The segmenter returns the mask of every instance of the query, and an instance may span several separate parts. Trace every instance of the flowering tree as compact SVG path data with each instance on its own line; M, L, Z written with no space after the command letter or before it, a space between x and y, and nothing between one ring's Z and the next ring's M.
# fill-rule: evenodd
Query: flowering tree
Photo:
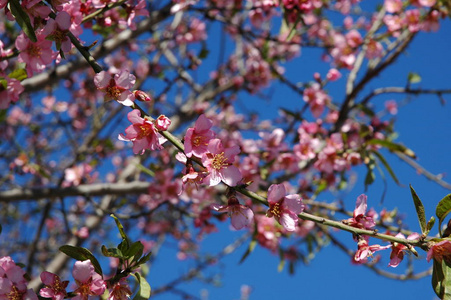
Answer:
M6 299L69 298L85 299L103 295L111 299L146 299L168 291L186 298L193 296L177 286L198 276L202 271L242 245L246 249L240 261L245 261L257 246L267 250L293 273L297 263L307 263L327 242L345 252L355 264L361 264L382 275L397 279L414 279L432 275L432 286L438 297L451 300L451 225L444 226L451 207L451 195L436 200L436 218L429 216L413 187L409 187L420 229L408 228L398 211L367 209L370 201L363 191L386 174L396 184L400 183L386 155L396 156L448 190L451 186L419 165L414 152L397 138L396 114L400 103L388 97L390 93L415 96L434 95L443 100L451 89L419 88L420 75L406 72L405 86L373 86L395 64L419 33L437 31L450 15L450 3L445 0L388 0L378 3L361 3L357 0L244 0L174 0L160 1L126 0L105 1L97 0L0 0L1 17L0 30L0 190L2 238L9 241L2 244L0 263L0 295ZM165 285L151 289L153 272L147 268L168 247L176 241L177 259L195 261L195 268L186 274L178 274ZM230 229L223 222L244 234L215 256L201 256L199 241L216 232L225 236ZM313 58L322 66L305 81L289 74L289 69ZM353 187L358 196L335 199L336 192L349 190L356 169L364 182ZM260 118L261 98L275 100L278 111L270 112L270 119ZM406 254L432 262L427 270L415 270L415 261L400 265ZM270 92L289 89L292 97L286 103ZM390 267L406 268L405 274L390 273ZM303 49L316 49L315 55L300 55ZM344 242L336 229L351 233ZM241 100L246 99L254 114L243 108ZM383 106L374 100L387 100Z

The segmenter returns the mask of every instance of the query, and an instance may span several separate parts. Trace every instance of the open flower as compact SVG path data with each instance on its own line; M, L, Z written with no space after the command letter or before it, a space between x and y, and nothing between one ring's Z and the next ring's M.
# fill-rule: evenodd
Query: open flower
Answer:
M342 221L349 225L357 228L366 229L370 229L376 225L373 218L370 216L366 215L367 205L367 196L363 194L357 198L356 205L355 209L353 213L353 218L351 218L345 221Z
M60 300L64 299L67 294L66 289L68 285L69 281L61 281L60 277L55 274L45 271L40 274L41 281L46 286L41 289L39 293L41 297L50 298L56 300Z
M89 259L84 261L78 261L76 262L72 271L72 274L78 287L74 292L74 293L78 295L71 299L79 300L83 300L88 299L89 296L101 295L105 292L106 286L105 282L99 274L95 272L94 267Z
M185 153L187 157L195 156L201 158L203 154L207 152L207 149L209 141L214 138L215 134L211 129L213 123L210 119L206 118L204 114L200 115L195 124L194 128L190 128L188 129L184 138L184 143Z
M44 28L43 33L46 37L47 41L48 40L54 41L56 46L57 50L61 50L66 53L70 51L72 47L72 43L67 35L69 33L69 29L71 25L71 17L66 11L62 11L57 14L55 19L50 18L47 22L46 26Z
M231 219L231 223L233 227L237 230L239 230L245 227L249 226L249 225L253 219L254 215L253 211L248 207L244 205L240 204L237 198L233 196L228 199L228 205L224 205L212 204L211 208L219 212L228 212Z
M146 118L142 118L139 110L136 109L128 113L128 120L133 124L128 127L125 130L126 135L119 134L118 139L125 141L133 141L133 151L136 155L137 153L143 154L146 149L153 150L158 150L164 148L161 146L166 140L158 131L154 123Z
M117 74L113 75L105 71L101 71L101 72L94 76L94 82L97 88L105 93L105 101L115 100L125 106L132 106L135 98L134 94L130 90L134 85L136 80L135 76L131 74L127 71L123 71Z
M451 241L449 240L444 240L432 245L427 254L427 261L429 262L432 258L438 262L441 263L444 258L446 262L451 263Z
M293 231L296 229L296 225L298 221L298 216L296 215L303 211L305 206L302 201L301 197L299 195L295 194L286 195L286 190L284 184L274 184L269 187L268 191L268 195L267 199L269 204L269 208L266 213L267 217L273 217L288 231Z
M232 164L234 163L235 157L240 151L239 147L235 146L228 148L224 148L220 139L214 139L209 142L208 147L209 153L205 153L202 157L202 162L209 172L209 175L205 178L204 182L207 182L211 186L217 185L222 181L230 186L236 186L238 182L242 179L242 175L238 168Z
M387 249L391 247L391 245L383 246L377 245L379 244L373 245L369 245L369 238L368 236L364 236L359 239L358 244L358 249L355 254L354 258L355 262L360 263L366 263L368 257L372 257L374 252Z
M38 300L37 296L32 289L27 289L27 282L24 276L25 272L22 268L15 264L11 257L8 256L0 258L0 299L19 299L34 300Z
M403 259L404 255L404 251L408 249L408 247L402 244L396 243L395 241L392 246L392 250L390 255L390 259L389 266L393 267L397 267L399 264ZM412 233L406 238L409 240L414 240L419 238L421 236L417 233ZM398 233L395 237L401 238L405 238L405 237L402 233Z

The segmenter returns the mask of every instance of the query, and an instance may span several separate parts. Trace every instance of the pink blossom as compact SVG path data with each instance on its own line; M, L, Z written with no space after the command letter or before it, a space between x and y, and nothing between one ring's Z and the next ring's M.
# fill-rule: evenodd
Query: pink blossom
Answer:
M236 186L238 182L242 179L242 175L238 168L233 165L236 155L240 153L240 148L237 146L226 148L223 147L221 140L217 139L212 139L209 143L207 148L209 152L202 155L202 163L207 169L209 173L203 182L207 182L211 186L218 185L221 181L230 186Z
M211 129L213 122L209 119L203 114L199 116L195 124L194 128L188 128L184 138L184 142L185 154L188 157L195 156L201 158L203 154L207 152L207 149L209 141L214 138L215 134Z
M55 57L55 54L51 48L52 46L52 41L44 39L47 37L42 33L37 33L37 42L33 43L23 32L17 38L15 42L15 46L19 52L19 61L25 63L26 65L28 75L31 76L35 73L38 73L44 70L46 66L52 63Z
M160 115L155 121L155 126L158 131L166 131L169 127L171 123L171 120L165 116L164 115Z
M4 48L4 44L0 39L0 70L4 70L7 68L8 64L8 60L1 60L1 58L9 55L13 53L12 49L5 50ZM16 47L17 49L17 46Z
M105 71L102 71L96 75L95 74L94 82L97 88L105 93L105 101L115 100L125 106L133 106L134 95L130 90L135 83L136 77L125 70L117 74L111 74Z
M76 262L72 271L72 274L78 287L74 292L77 296L72 299L79 300L88 300L89 296L102 295L106 289L106 285L102 278L99 274L95 272L94 267L89 259L84 261L78 261Z
M304 205L300 196L296 194L287 195L285 187L283 184L274 184L269 187L268 191L268 195L267 199L269 204L269 208L266 213L267 217L273 217L288 231L293 231L296 229L296 225L298 221L298 217L297 214L301 213L304 209L305 205Z
M140 101L147 102L153 101L152 100L152 98L146 93L140 90L134 90L133 93L136 99Z
M64 186L68 186L72 185L76 186L82 183L84 179L86 179L93 169L89 164L84 163L72 167L65 170Z
M363 194L357 198L356 205L355 209L353 213L353 218L351 218L345 221L344 222L349 225L358 228L366 229L370 229L374 227L376 225L373 218L367 215L364 214L366 214L367 206L367 196Z
M170 13L171 11L171 14L174 14L182 10L191 5L195 4L198 0L174 0L172 1L176 3L171 7Z
M404 21L406 25L407 23L408 29L409 31L413 33L419 31L421 27L420 22L420 13L418 9L412 9L406 11Z
M228 199L228 205L224 205L212 204L211 208L219 212L227 212L231 219L231 223L233 227L237 230L239 230L250 225L251 221L253 220L254 214L252 210L248 207L244 205L240 204L237 198L233 196Z
M361 35L357 30L353 29L352 29L345 35L347 44L352 48L356 48L360 46L363 43L363 39Z
M393 267L397 267L399 264L403 259L404 255L404 251L408 249L408 247L402 244L394 242L392 246L392 251L390 255L390 261L389 266ZM421 236L417 233L412 233L406 238L409 240L414 240L419 238ZM398 233L395 237L401 238L405 238L405 237L402 233Z
M392 33L395 37L399 35L399 32L398 32L402 27L403 26L401 17L398 15L385 15L383 19L384 22L387 27L388 31Z
M114 3L118 1L116 0L92 0L92 4L94 8L102 8L109 4L110 3Z
M279 128L275 128L271 133L265 132L259 132L259 136L263 139L262 140L259 144L260 145L260 149L263 149L269 152L268 154L268 158L266 159L270 160L276 158L281 151L286 150L287 147L285 143L283 143L284 137L285 139L285 131Z
M128 113L127 118L133 124L128 127L125 130L126 135L120 134L118 135L119 140L128 141L133 141L133 151L136 155L137 153L143 154L146 149L153 150L159 150L163 148L162 145L166 140L158 131L156 127L153 122L146 118L141 118L141 113L137 108Z
M330 102L330 97L322 90L321 86L317 83L313 83L312 85L304 90L303 96L303 100L309 104L312 113L315 118L317 118L322 114L327 103Z
M34 300L38 300L37 295L30 289L27 290L27 282L24 276L26 272L21 268L15 264L11 257L7 256L0 258L0 299L15 299Z
M342 76L340 72L337 69L333 68L329 70L326 76L326 78L330 81L334 81L338 80Z
M398 111L398 109L397 102L394 100L389 100L385 102L385 107L388 112L393 115L396 115Z
M8 108L10 103L15 102L19 100L19 95L24 91L24 87L22 85L19 80L12 78L7 77L5 78L6 82L6 87L4 86L4 82L0 81L0 109L4 109Z
M436 260L437 262L441 263L444 258L447 263L451 263L451 241L449 240L443 240L433 245L432 245L429 250L427 254L427 260L428 262L432 259Z
M46 26L44 28L42 33L46 36L46 39L50 40L55 41L56 46L57 50L61 50L66 53L70 51L72 47L72 44L67 34L71 25L71 17L66 11L62 11L57 14L55 20L50 18L47 22Z
M387 12L392 13L397 13L401 11L403 5L402 0L385 0L384 3L385 8Z
M129 299L132 294L132 292L126 280L126 278L122 278L117 282L113 285L113 286L109 288L110 292L108 299L109 300L120 300Z
M367 50L365 54L366 57L370 59L378 58L382 56L383 49L382 44L374 40L370 40L367 45Z
M423 6L426 7L431 7L435 5L436 1L437 0L418 0L418 3Z
M391 245L383 246L378 245L378 244L369 246L368 241L368 237L365 237L358 240L358 249L355 254L354 259L355 262L360 263L366 263L368 257L372 257L374 252L387 249L391 247Z
M46 287L40 289L39 295L46 298L50 298L54 300L60 300L64 299L67 294L66 289L69 281L61 281L60 277L55 274L45 271L40 274L40 277L42 282Z

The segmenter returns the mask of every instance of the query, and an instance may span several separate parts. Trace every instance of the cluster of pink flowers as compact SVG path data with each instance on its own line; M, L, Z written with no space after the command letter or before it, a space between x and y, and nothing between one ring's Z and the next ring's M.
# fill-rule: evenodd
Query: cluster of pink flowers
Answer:
M0 258L0 299L18 299L37 300L38 298L32 289L27 289L27 281L24 276L26 272L14 262L11 257L8 256Z
M136 154L143 154L146 149L151 150L159 150L163 148L162 144L167 140L158 132L167 130L171 122L166 116L160 116L156 121L152 121L147 117L142 118L141 113L137 108L128 113L128 120L133 124L125 129L125 135L121 134L117 137L122 141L133 141L133 152Z

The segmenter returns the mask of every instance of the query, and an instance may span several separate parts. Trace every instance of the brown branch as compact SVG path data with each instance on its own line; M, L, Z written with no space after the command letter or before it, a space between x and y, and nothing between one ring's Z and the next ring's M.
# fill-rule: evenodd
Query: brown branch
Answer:
M428 179L434 182L435 182L444 188L451 190L451 184L443 180L442 180L440 175L435 175L428 171L414 160L407 156L401 153L397 152L394 153L401 159L411 166L418 172L423 175Z
M19 188L7 191L0 192L0 202L7 202L23 200L34 200L45 199L55 197L85 196L124 195L134 195L147 193L150 183L148 182L134 181L132 182L102 183L85 184L69 187L53 187L31 188Z
M412 89L409 87L384 87L382 88L374 89L372 92L365 97L364 96L363 100L359 103L364 105L368 103L373 97L383 94L394 93L411 94L416 95L427 94L431 94L439 96L443 94L451 94L451 89Z

